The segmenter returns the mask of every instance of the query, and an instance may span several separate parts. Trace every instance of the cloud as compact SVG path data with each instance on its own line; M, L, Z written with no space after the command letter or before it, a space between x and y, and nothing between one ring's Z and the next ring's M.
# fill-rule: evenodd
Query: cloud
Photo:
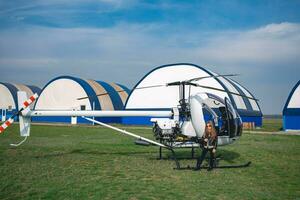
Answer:
M269 64L279 62L287 62L295 59L298 60L299 51L300 37L300 24L284 23L279 24L271 24L257 29L246 31L237 31L218 33L218 35L212 38L210 43L204 48L199 46L198 53L205 57L217 60L223 63L240 64L247 63L249 64L254 63Z
M119 18L118 17L122 11L130 8L137 4L136 0L73 0L75 1L67 0L55 0L51 1L43 0L35 1L37 0L30 0L28 1L14 1L2 2L0 5L0 29L5 29L8 27L23 27L28 25L32 25L50 27L70 28L73 27L104 27L113 26Z
M87 5L93 5L93 9L98 10L102 7L105 9L107 9L109 5L113 10L129 8L139 3L135 0L50 0L52 1L46 0L41 0L37 1L33 0L25 1L18 2L14 1L8 2L2 2L0 6L0 14L13 14L11 13L25 15L39 14L43 14L51 12L52 13L56 10L64 10L64 12L68 13L68 10L72 8L79 8L73 11L79 12L85 9Z
M181 62L189 62L201 65L219 73L238 73L243 75L236 79L250 89L261 101L261 105L265 113L280 113L285 100L294 83L299 79L300 65L299 55L300 49L300 24L292 23L269 24L255 29L222 31L209 31L177 29L167 24L136 24L120 23L112 28L55 28L31 26L21 30L14 28L0 31L0 69L6 69L2 77L2 81L19 82L42 85L55 76L66 74L101 80L120 82L132 86L145 74L153 68L162 64Z

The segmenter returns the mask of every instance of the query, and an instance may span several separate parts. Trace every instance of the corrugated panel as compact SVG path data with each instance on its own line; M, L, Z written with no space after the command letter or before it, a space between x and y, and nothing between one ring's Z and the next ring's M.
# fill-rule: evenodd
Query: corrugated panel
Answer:
M118 92L118 94L120 97L122 101L122 103L124 106L128 97L128 95L127 91L123 89L123 88L118 85L114 83L111 83L111 86L117 91L124 91L122 92Z
M123 108L123 104L118 92L116 91L114 87L112 87L112 85L102 81L97 81L99 84L103 86L108 93L113 103L115 111L116 110L122 110Z
M109 94L107 95L102 95L97 97L101 107L101 110L114 110L113 102L112 101ZM93 80L86 80L86 81L93 89L96 94L101 94L109 92L107 91L106 91L104 87L95 81Z
M127 91L125 92L129 95L131 91L130 89L125 86L121 84L116 83L117 85L121 87L124 91Z

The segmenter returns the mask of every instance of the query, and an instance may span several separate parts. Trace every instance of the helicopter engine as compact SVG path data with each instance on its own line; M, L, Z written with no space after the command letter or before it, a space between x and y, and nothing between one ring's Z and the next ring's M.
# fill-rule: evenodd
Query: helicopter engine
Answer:
M218 144L223 145L229 144L236 140L242 134L242 123L240 117L227 98L223 99L215 95L207 93L198 93L198 94L190 96L188 100L184 102L184 106L181 105L183 101L179 102L181 103L177 108L173 108L173 118L152 118L150 122L153 122L153 129L154 137L162 143L172 146L176 143L196 142L203 137L205 129L206 121L212 121L219 137Z
M176 138L180 133L180 131L179 122L172 119L164 118L155 118L150 120L153 122L154 122L153 128L153 132L156 139L156 140L172 142L176 140Z
M189 100L182 101L178 102L181 104L177 108L173 108L173 119L167 118L152 118L150 122L153 122L153 129L154 137L161 142L165 144L171 144L174 142L183 142L188 141L192 139L194 140L202 137L205 127L205 122L203 114L203 101L199 95L191 96Z

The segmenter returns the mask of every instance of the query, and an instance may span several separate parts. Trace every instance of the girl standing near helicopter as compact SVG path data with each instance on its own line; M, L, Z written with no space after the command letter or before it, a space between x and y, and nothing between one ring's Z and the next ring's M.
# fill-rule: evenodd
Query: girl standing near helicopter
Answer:
M204 135L202 136L203 146L202 154L201 155L197 160L196 170L200 170L201 169L201 165L208 151L210 152L210 156L209 165L208 171L212 170L214 166L214 163L216 155L217 141L217 135L216 130L214 126L212 121L208 121L206 124L205 131Z

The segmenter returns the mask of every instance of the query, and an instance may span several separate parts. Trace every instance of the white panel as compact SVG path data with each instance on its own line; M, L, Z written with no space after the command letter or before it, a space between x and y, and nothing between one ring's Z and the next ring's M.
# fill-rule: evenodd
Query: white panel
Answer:
M8 89L7 87L2 84L0 84L0 95L1 93L0 100L0 109L8 109L9 106L12 106L12 109L15 109L16 107L13 97L11 93Z
M245 95L249 97L253 97L254 98L245 88L234 81L231 82L234 84L242 90ZM251 99L249 99L251 105L253 109L253 110L257 111L261 111L260 110L256 101Z
M200 96L202 95L194 95L192 96L191 97L191 118L193 126L196 132L197 137L200 138L203 136L205 129L206 124L205 123L202 107L203 100Z
M292 96L288 105L288 108L300 108L300 86L298 86L296 90L294 92Z
M179 86L170 86L168 87L164 86L162 87L158 87L142 89L137 89L133 91L128 100L126 107L126 109L143 108L169 108L176 107L179 103ZM169 82L180 81L198 77L209 76L206 72L194 66L186 65L175 65L161 68L154 71L147 76L136 88L157 85L164 85ZM222 98L227 97L227 93L213 90L209 89L205 89L197 87L191 87L191 94L195 94L201 92L207 92L215 94ZM214 78L208 78L196 82L200 84L221 89L223 88ZM186 88L186 97L188 97L188 85Z
M257 111L261 111L260 110L256 101L251 99L249 99L251 105L253 109L253 110Z
M30 120L31 120L29 116L23 116L24 113L26 115L30 110L28 106L26 109L22 111L22 115L19 116L19 117L20 135L24 137L29 136L30 134ZM28 98L27 92L23 91L19 91L17 92L18 102L18 107L21 108L23 107L23 102L25 102Z
M43 91L40 96L36 104L36 105L35 109L39 109L62 110L66 110L75 109L80 110L80 105L84 105L86 106L86 110L91 110L91 106L89 101L88 99L78 100L76 99L78 98L87 96L87 95L83 88L77 82L70 79L58 79L49 84Z
M244 101L242 97L237 95L232 94L232 96L236 105L238 109L247 109ZM238 90L236 90L234 86L228 81L225 78L221 77L219 79L227 88L230 92L237 93L239 94Z

